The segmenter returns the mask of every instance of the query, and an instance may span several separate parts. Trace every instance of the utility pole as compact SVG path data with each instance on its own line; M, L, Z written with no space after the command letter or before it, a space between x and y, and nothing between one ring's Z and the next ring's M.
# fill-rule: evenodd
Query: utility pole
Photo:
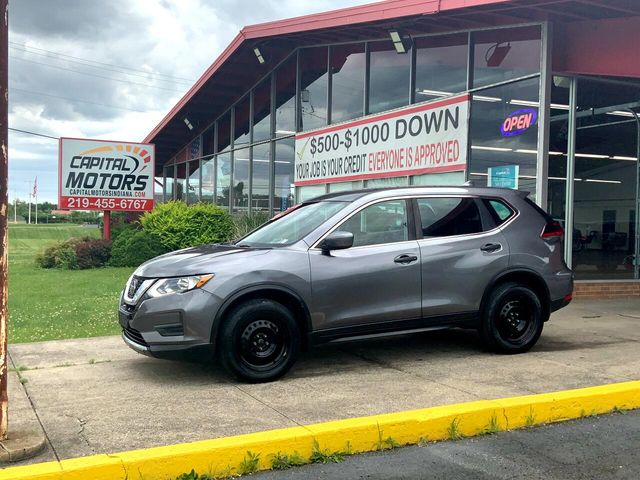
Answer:
M2 15L2 23L0 31L0 176L0 440L6 440L8 427L8 388L7 333L8 303L8 198L8 0L0 0L0 15Z

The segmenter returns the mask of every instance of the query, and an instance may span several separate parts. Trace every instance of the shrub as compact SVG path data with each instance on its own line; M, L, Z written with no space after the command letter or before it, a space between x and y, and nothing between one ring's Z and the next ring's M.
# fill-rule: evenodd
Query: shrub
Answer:
M96 268L105 266L110 258L112 245L111 241L99 239L94 239L86 237L73 242L77 260L77 268L82 269Z
M233 223L233 229L232 238L234 241L243 237L269 220L269 216L267 212L258 211L260 212L253 212L251 216L247 214L242 214L234 215L232 219Z
M84 269L95 268L104 266L108 262L111 252L111 242L87 237L72 239L57 242L46 248L43 253L36 256L36 263L43 268Z
M218 243L227 241L232 237L233 225L231 217L228 212L219 207L212 204L198 203L191 206L179 201L173 201L158 205L153 211L145 213L141 218L141 222L144 231L156 235L162 244L168 249L173 250L210 243Z
M114 241L111 251L111 259L109 263L112 266L131 267L135 267L150 259L167 252L168 250L160 241L158 236L145 230L137 230L129 228L122 231Z

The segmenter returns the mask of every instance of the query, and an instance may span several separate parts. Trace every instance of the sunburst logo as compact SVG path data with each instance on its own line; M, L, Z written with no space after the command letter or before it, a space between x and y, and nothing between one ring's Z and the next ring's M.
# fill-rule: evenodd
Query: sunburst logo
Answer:
M79 153L79 156L86 156L99 153L103 155L109 155L110 151L117 155L121 155L134 161L136 165L132 172L141 172L146 169L151 160L150 153L144 148L136 146L119 144L111 145L98 147L88 150Z

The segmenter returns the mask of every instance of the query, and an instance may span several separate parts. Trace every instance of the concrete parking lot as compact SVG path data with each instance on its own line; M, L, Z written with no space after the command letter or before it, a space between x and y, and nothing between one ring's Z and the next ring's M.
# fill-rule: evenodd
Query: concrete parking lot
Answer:
M539 393L639 379L640 366L640 299L577 302L552 316L537 346L526 355L504 356L483 352L475 332L455 330L322 346L304 354L291 373L278 382L259 385L238 384L227 379L215 365L158 360L141 356L128 349L118 336L10 345L10 366L17 370L10 378L10 428L37 421L47 434L48 446L42 454L29 463L163 445L346 418L469 401Z

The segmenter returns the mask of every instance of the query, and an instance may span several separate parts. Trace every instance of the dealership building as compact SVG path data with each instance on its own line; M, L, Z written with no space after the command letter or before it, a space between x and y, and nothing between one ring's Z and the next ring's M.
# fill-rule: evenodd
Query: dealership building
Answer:
M156 199L211 202L235 212L265 211L272 215L299 202L327 192L373 187L413 185L450 185L501 186L529 191L532 198L566 227L565 257L579 280L615 282L615 292L640 292L638 230L640 123L640 1L634 0L390 0L371 4L245 27L181 100L144 140L156 145Z

